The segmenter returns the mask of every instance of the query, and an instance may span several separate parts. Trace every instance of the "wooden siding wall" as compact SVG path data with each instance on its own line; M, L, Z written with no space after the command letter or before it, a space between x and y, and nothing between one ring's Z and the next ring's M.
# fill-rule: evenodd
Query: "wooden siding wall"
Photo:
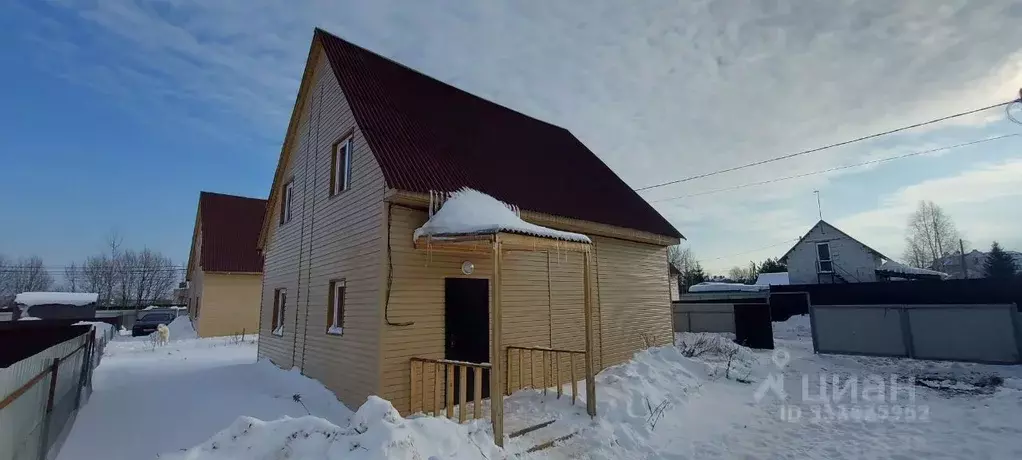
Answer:
M200 337L211 337L231 335L244 333L249 334L257 333L259 321L261 282L261 274L238 274L204 273L200 307L202 315L196 322L197 326L196 331Z
M409 326L385 325L382 338L382 386L379 394L405 414L409 411L410 372L409 359L413 357L444 359L444 277L491 278L492 258L487 254L464 254L414 249L411 235L428 217L426 212L392 204L390 216L392 283L389 299L389 320L394 323L415 322ZM594 239L594 313L595 365L598 370L625 361L645 346L644 335L659 345L673 342L665 247L598 237ZM583 285L583 256L577 253L510 251L504 255L503 325L505 346L534 346L584 350ZM513 388L532 382L534 369L536 383L543 381L543 372L552 372L550 361L545 371L540 363L530 367L528 351L523 357L521 383L518 379L518 351L512 351L508 374ZM467 276L460 272L464 260L474 262L475 272ZM560 383L568 383L568 361L562 361ZM576 377L584 378L584 359L576 359ZM433 388L433 376L427 373L423 388ZM505 360L506 350L499 358Z
M602 340L599 347L602 351L600 369L627 361L635 352L645 348L644 337L658 346L673 343L671 308L669 293L666 247L609 238L595 237L594 242L598 249L597 258L597 273L599 281L600 325Z
M390 260L392 281L388 301L388 318L391 323L415 322L408 326L384 325L382 340L382 375L380 396L391 401L395 408L404 413L408 413L410 385L410 357L442 359L445 352L444 277L491 278L493 258L486 254L465 255L415 250L411 234L429 218L426 212L392 204L390 218ZM472 275L462 275L461 266L464 260L472 261L476 267ZM434 386L434 375L428 375L424 387L428 390Z
M280 204L274 202L265 254L266 259L262 292L259 353L283 368L297 366L308 376L320 381L352 409L359 407L369 395L378 394L381 311L379 307L381 249L383 245L383 197L385 189L382 173L352 115L342 92L319 47L313 50L314 74L301 114L281 186L294 177L293 220L278 227ZM351 184L348 190L329 197L330 169L333 144L354 128ZM343 335L326 335L327 299L330 280L346 279L346 293ZM280 337L271 334L274 289L287 288L287 304L284 335Z

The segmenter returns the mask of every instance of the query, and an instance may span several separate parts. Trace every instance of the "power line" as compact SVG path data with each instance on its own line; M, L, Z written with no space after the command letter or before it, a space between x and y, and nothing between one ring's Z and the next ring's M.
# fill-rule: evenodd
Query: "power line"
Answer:
M651 203L669 201L735 190L748 187L768 184L772 183L842 170L857 167L886 162L921 155L954 149L1002 139L1012 137L1020 136L1020 134L1009 134L967 142L959 144L920 151L853 164L836 167L778 178L717 189L685 195L654 200L650 200Z
M752 252L757 252L764 249L769 249L772 247L776 247L781 245L798 241L798 238L792 238L766 246L759 247L754 249L747 250L743 252L736 252L736 254L710 259L710 261L718 261L723 259L727 259L748 254L752 254Z
M634 191L643 191L702 178L739 170L821 151L900 132L976 113L994 108L1005 106L1022 101L1022 99L1016 99L995 104L930 120L886 131L832 144L754 162L671 181L661 183L638 188Z

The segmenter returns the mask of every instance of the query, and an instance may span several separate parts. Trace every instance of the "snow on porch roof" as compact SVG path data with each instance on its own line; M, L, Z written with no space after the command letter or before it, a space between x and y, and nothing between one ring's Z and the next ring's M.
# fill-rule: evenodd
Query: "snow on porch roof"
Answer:
M589 238L582 234L557 230L526 222L520 218L517 209L486 194L470 188L463 188L450 196L436 213L422 226L413 232L413 241L423 237L445 237L494 234L502 232L513 233L581 243L592 243Z

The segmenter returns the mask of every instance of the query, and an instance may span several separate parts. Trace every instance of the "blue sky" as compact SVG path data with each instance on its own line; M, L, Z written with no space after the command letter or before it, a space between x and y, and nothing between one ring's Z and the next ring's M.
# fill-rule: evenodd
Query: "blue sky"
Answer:
M156 248L182 263L186 260L199 190L264 197L267 193L314 26L319 26L471 92L569 128L631 185L640 187L838 141L1009 99L1022 87L1022 6L1013 1L817 2L584 2L332 2L74 0L12 1L0 7L0 57L10 70L0 73L0 153L5 174L0 184L0 253L10 257L40 255L48 266L60 266L101 249L105 235L116 230L129 246ZM906 215L924 197L945 207L974 247L986 248L993 239L1022 250L1022 219L1017 218L1022 191L1022 137L864 168L654 204L686 235L698 258L714 271L780 254L817 219L814 189L821 192L825 218L883 253L901 255ZM1022 131L998 111L992 111L928 129L641 193L651 201Z

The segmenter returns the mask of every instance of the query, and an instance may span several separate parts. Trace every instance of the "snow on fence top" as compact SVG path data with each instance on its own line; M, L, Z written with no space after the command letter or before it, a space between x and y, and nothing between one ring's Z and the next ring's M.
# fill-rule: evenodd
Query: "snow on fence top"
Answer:
M897 273L909 275L929 275L938 276L944 279L949 278L951 275L937 271L912 267L890 260L886 260L877 270L893 273Z
M735 291L754 292L769 290L769 286L765 285L749 285L737 283L711 282L703 282L689 287L688 292L731 292Z
M82 306L94 303L98 300L98 293L80 293L58 292L24 292L16 295L15 299L15 303L24 305L29 307L37 305L53 304L66 305Z
M515 233L583 243L591 243L590 239L582 234L556 230L526 222L520 218L517 208L502 202L482 192L469 188L463 188L450 196L436 213L421 227L414 231L413 240L423 236L434 237L494 234L500 232Z

